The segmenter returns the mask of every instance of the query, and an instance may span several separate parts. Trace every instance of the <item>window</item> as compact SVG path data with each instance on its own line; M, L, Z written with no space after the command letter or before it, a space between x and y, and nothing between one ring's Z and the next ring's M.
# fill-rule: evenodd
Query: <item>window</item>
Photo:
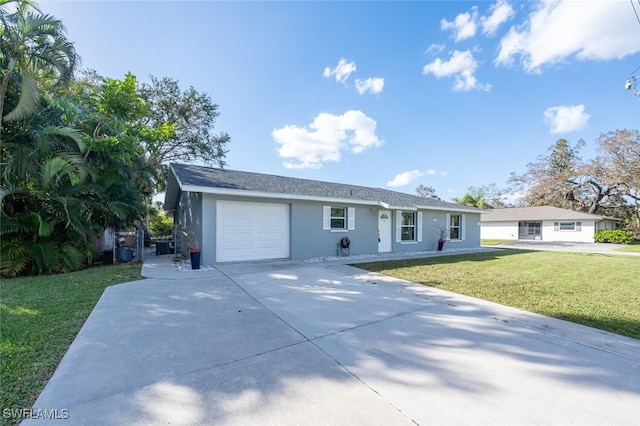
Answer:
M323 206L323 230L340 231L355 230L355 208L349 207Z
M555 222L554 225L554 230L557 231L581 231L581 222Z
M398 243L413 243L422 242L422 236L423 232L422 227L422 220L423 212L406 211L396 210L395 215L395 241Z
M575 229L575 222L560 222L559 227L560 231L574 231Z
M446 231L447 240L452 241L465 241L465 215L446 214L446 218L447 232Z
M449 225L449 240L461 240L461 215L451 215Z
M416 213L410 212L402 212L401 238L401 241L416 241Z
M347 212L345 208L331 207L331 214L330 218L331 224L331 230L342 230L346 229L346 216Z

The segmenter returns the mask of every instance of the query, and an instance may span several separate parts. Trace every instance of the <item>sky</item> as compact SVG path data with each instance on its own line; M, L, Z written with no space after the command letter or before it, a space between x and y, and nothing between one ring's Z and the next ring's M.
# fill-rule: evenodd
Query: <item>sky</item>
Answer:
M431 186L442 200L462 197L469 188L492 184L505 188L511 173L524 174L526 166L562 137L573 144L583 139L582 157L587 160L597 155L597 137L619 129L639 129L640 93L625 89L626 79L640 78L640 0L609 0L346 2L335 1L233 2L209 1L85 1L39 0L41 10L61 20L85 67L109 78L122 78L130 71L143 83L152 76L177 79L184 90L190 86L209 95L220 108L215 131L230 134L225 168L381 188L414 194L418 185Z

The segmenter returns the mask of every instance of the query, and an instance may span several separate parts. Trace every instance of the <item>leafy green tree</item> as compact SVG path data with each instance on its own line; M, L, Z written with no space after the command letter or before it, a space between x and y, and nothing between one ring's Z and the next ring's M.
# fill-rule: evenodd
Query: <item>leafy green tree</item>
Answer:
M490 209L494 207L487 203L485 199L485 194L481 193L476 194L466 193L463 197L452 200L457 203L462 205L484 209Z
M6 143L6 149L13 154L9 156L11 163L3 171L0 199L2 210L0 214L0 275L12 276L23 274L42 274L79 269L92 255L90 222L85 219L88 212L83 197L82 185L91 173L82 159L83 146L80 133L70 128L44 127L39 129L27 129L14 135Z
M199 93L192 88L183 92L174 80L152 78L151 84L141 86L130 72L122 79L107 79L90 70L78 79L70 79L78 60L73 45L66 40L64 28L59 20L41 13L34 3L26 0L0 0L0 139L0 161L3 166L0 170L0 276L53 273L74 270L90 263L93 253L91 238L107 227L119 228L141 218L145 203L163 184L163 163L176 160L189 161L198 160L223 166L229 135L213 133L218 106L205 94ZM68 89L61 84L71 82Z
M137 93L137 80L130 72L121 80L103 78L94 73L90 72L71 84L69 89L58 104L66 121L71 122L85 133L84 140L88 147L83 157L96 173L89 186L87 197L92 201L94 206L92 219L103 228L111 227L118 229L142 217L143 200L153 192L155 173L149 166L139 139L144 132L141 128L140 121L148 111L145 103Z
M141 84L140 95L150 111L142 120L143 127L154 130L146 135L141 140L151 166L159 172L158 190L161 191L166 180L166 171L163 165L175 161L182 161L186 162L199 161L209 165L225 166L226 147L231 137L225 132L215 134L215 123L220 114L218 110L219 106L213 102L208 94L199 92L192 87L182 91L177 80L166 77L158 78L150 75L150 83Z
M521 177L513 174L510 180L520 192L524 193L524 205L541 206L546 205L619 217L627 216L628 205L626 199L632 191L627 190L626 181L632 186L636 183L633 159L633 132L624 133L625 137L614 137L624 134L617 132L600 138L602 155L583 163L579 153L580 149L585 143L581 140L573 147L564 139L559 140L549 148L550 154L545 156L539 156L537 161L527 165L527 171ZM628 150L621 146L628 146L620 142L624 140L630 142Z
M606 132L600 136L598 142L600 156L594 160L601 172L609 187L614 187L619 190L622 200L620 204L624 203L624 198L631 200L630 207L626 211L636 235L640 235L640 130L625 130Z
M556 143L548 148L549 154L539 156L537 161L527 164L527 170L523 176L512 175L509 181L519 190L524 193L524 200L526 205L535 206L544 206L549 205L564 208L575 209L580 206L580 199L583 194L583 189L579 179L582 162L579 152L584 143L581 139L573 148L566 139L559 139Z
M0 85L0 144L2 139L2 123L6 121L18 121L33 115L39 106L40 94L40 82L49 82L64 83L70 79L79 60L72 43L66 39L66 31L61 21L41 12L33 2L26 0L17 0L13 1L4 1L0 7L0 70L2 79ZM5 114L7 93L12 81L19 86L17 100L10 106L10 111ZM12 12L8 12L11 7L16 9Z
M154 206L149 209L150 225L150 231L153 236L157 236L170 234L173 229L173 218L167 215L165 211L163 210L161 202L157 202L155 206Z

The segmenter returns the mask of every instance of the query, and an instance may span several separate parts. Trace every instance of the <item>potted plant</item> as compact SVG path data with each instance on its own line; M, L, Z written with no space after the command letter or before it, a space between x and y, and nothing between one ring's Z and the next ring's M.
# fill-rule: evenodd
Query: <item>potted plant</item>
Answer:
M193 231L187 228L183 228L182 232L185 238L185 245L186 249L189 254L191 263L191 269L200 269L200 264L201 250L198 246L197 241L193 232Z
M191 264L191 268L194 269L200 269L200 262L201 250L197 247L191 247L189 250Z
M445 228L440 227L440 235L438 241L438 246L437 250L440 251L442 251L445 241L446 243L445 232Z

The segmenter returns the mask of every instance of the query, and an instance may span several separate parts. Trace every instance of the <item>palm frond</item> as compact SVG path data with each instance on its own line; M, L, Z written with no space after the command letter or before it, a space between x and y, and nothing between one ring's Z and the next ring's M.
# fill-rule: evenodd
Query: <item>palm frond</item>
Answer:
M59 249L58 255L59 257L58 262L58 266L62 272L67 272L77 270L82 267L84 262L87 257L80 248L76 246L69 243L58 245Z
M3 241L2 248L0 252L0 276L15 277L25 270L31 260L28 254L28 248L24 245L8 244Z
M12 111L8 112L3 119L7 121L20 121L34 114L38 107L39 106L40 98L38 86L35 78L30 72L23 72L22 77L22 82L20 88L20 94L18 102Z
M58 257L57 253L58 247L57 241L48 240L32 242L27 244L27 249L32 257L33 261L30 273L38 275L47 274L52 272L58 270Z
M43 190L47 190L58 183L64 176L68 177L70 185L75 185L81 182L79 177L78 177L76 168L73 163L61 157L53 157L45 161L40 172L40 181Z
M21 218L17 218L9 217L3 214L0 223L0 235L2 236L22 234L26 234L33 231L33 227Z

